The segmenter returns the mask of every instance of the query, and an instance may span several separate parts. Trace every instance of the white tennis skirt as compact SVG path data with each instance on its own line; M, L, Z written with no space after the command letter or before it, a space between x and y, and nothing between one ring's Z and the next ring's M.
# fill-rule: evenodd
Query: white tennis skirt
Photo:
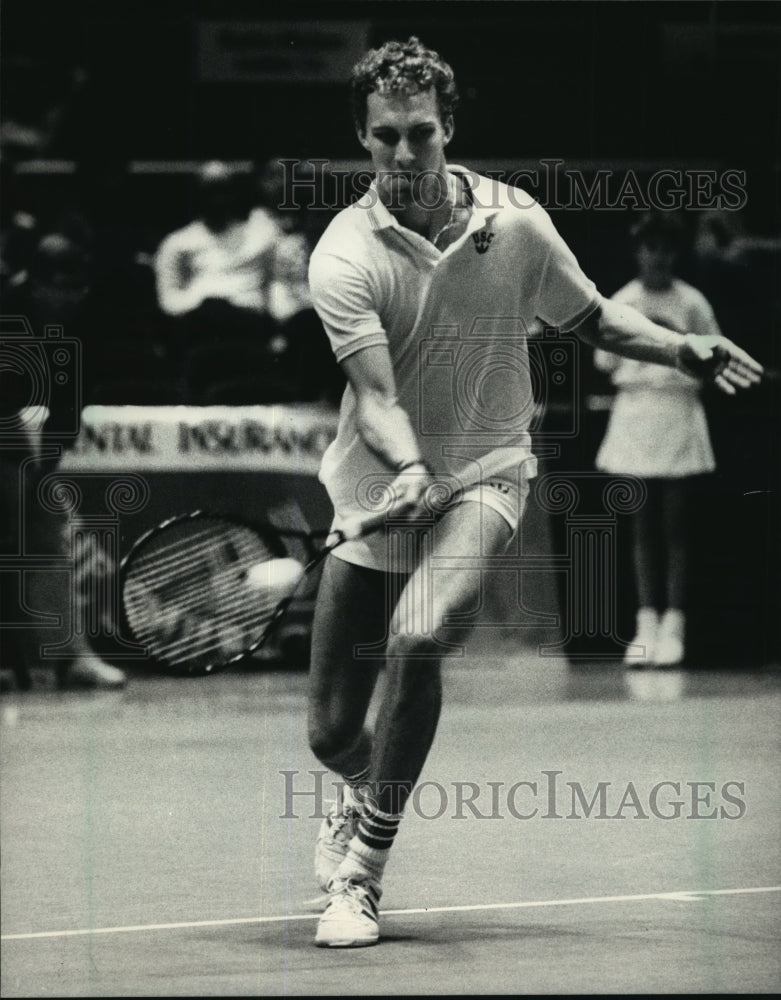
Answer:
M606 433L598 452L595 464L598 469L609 473L634 475L651 478L679 478L711 472L716 468L704 409L698 394L692 391L638 387L619 389L612 408Z

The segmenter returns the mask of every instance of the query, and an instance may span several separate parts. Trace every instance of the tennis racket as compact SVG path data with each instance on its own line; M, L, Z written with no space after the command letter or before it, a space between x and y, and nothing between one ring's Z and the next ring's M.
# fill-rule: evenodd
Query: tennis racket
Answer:
M125 626L134 640L146 648L153 663L171 673L193 676L211 674L247 657L261 647L300 590L302 582L337 546L380 530L390 518L413 514L416 507L408 502L348 524L333 533L280 530L270 524L255 524L201 510L170 518L140 537L120 565L120 597ZM478 475L468 482L454 476L439 476L427 490L418 512L426 507L435 514L454 502L462 491L508 468L507 452L485 461ZM289 547L297 538L309 558L305 564L291 557ZM316 547L317 539L326 539L321 548Z

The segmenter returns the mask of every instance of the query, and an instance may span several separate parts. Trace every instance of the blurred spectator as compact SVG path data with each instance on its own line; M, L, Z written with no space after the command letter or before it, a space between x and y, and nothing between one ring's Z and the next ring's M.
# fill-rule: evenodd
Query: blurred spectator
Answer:
M278 234L276 225L264 209L250 209L242 197L237 175L227 163L211 162L201 168L198 178L199 215L194 221L168 235L160 244L155 263L160 307L169 315L180 316L193 313L210 300L228 304L241 313L265 314L267 306L267 290L272 253Z
M198 217L164 238L154 260L158 303L164 313L177 320L174 329L182 364L184 400L194 403L210 402L204 395L221 374L220 369L231 357L234 365L244 368L241 357L247 349L257 354L252 367L266 368L261 374L274 386L274 325L268 313L268 291L274 250L280 231L265 208L251 208L241 186L241 178L229 165L212 161L201 168L197 180Z
M633 517L633 562L639 607L633 644L644 645L647 664L676 665L684 658L688 560L687 503L692 477L715 470L715 464L705 413L700 398L700 382L677 370L596 350L595 365L609 374L617 390L605 435L596 459L597 468L608 473L636 475L646 480L647 501ZM639 276L615 293L613 300L630 305L658 324L682 333L715 334L720 332L711 306L701 293L675 276L676 260L682 248L683 229L675 216L649 213L632 230Z
M46 60L18 54L3 60L3 113L0 122L0 150L4 159L17 160L68 154L67 146L63 146L63 138L89 77L87 72L82 66L54 67Z
M34 213L21 203L17 190L18 186L13 163L4 157L0 162L0 190L2 194L0 201L0 294L22 281L23 273L29 260L38 237L38 222Z
M193 404L224 404L281 403L330 398L332 385L342 383L310 299L307 278L310 245L305 230L305 215L299 210L282 211L281 175L278 161L270 161L259 177L257 205L241 185L245 179L228 165L217 161L205 164L197 175L199 216L186 226L169 234L160 244L154 263L159 308L171 318L181 361L183 400Z
M8 316L24 316L36 331L41 332L46 325L63 326L69 336L79 336L83 344L83 355L89 355L87 330L83 318L88 301L91 283L91 258L86 248L74 242L64 234L57 232L39 238L25 269L17 274L14 284L3 297L3 313ZM65 421L72 424L72 414L65 415ZM52 413L50 419L56 421L60 415Z
M272 262L268 292L268 309L277 325L277 344L281 354L285 355L286 376L297 388L297 397L302 400L325 399L337 403L344 388L344 377L331 351L320 321L313 307L308 282L308 265L314 241L319 234L311 224L311 214L304 205L289 206L291 200L285 189L285 168L281 158L268 159L261 171L257 185L260 203L273 217L279 231ZM314 168L309 164L296 161L295 171L296 181L305 189L307 182L315 186L316 178Z
M47 325L62 325L67 336L78 338L81 343L82 364L81 381L84 403L112 403L163 404L173 401L169 375L159 346L138 335L132 322L135 314L130 287L123 291L96 283L94 256L90 249L91 235L85 227L83 243L62 232L51 232L39 239L27 267L3 296L3 314L25 316L37 332Z
M73 556L67 549L68 516L43 509L36 492L43 477L56 469L62 449L71 441L68 431L77 425L77 407L90 398L90 337L84 319L90 288L90 258L86 251L61 234L53 233L42 238L35 250L25 279L3 298L4 315L25 317L38 335L48 324L62 327L66 336L79 338L87 364L74 374L74 393L55 392L46 384L48 414L42 431L47 445L59 446L40 451L34 434L27 435L26 443L0 449L3 552L10 555L20 551L21 532L30 551L46 556ZM94 653L84 636L75 635L70 653L57 660L40 661L40 648L53 640L51 628L2 629L2 664L14 672L21 689L31 686L31 667L53 665L59 688L78 686L122 686L126 676ZM0 373L0 411L6 431L25 427L23 413L31 394L30 347L13 337L4 343L4 358ZM81 588L75 574L33 570L25 573L25 604L34 612L55 615L67 624L80 599ZM2 574L3 608L19 608L19 576L7 572ZM82 571L91 572L97 565L82 567Z
M308 263L311 247L306 231L307 211L302 207L288 207L285 191L285 179L284 166L280 159L272 158L265 163L261 169L257 184L257 197L260 207L269 213L278 227L278 232L268 290L269 298L269 310L276 320L283 323L294 314L312 307L307 278Z

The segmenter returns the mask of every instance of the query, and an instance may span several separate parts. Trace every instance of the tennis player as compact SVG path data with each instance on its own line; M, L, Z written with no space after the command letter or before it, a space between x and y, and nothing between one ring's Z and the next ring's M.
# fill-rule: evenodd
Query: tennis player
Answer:
M606 350L708 376L727 394L760 380L761 366L723 336L682 335L660 327L629 307L603 299L556 230L544 209L521 191L446 162L446 148L453 135L457 92L452 69L414 37L370 51L354 69L350 86L358 140L371 157L376 176L365 196L336 216L313 251L309 272L313 301L347 380L336 437L324 456L320 474L335 508L334 526L367 513L378 487L387 486L401 505L423 501L432 482L474 482L481 467L491 471L479 485L457 493L416 547L394 529L339 547L325 563L313 624L309 725L309 741L317 758L346 782L345 794L322 823L316 847L315 874L330 898L317 927L316 945L338 947L368 946L378 941L382 877L406 804L430 750L440 714L443 646L437 631L452 616L468 616L480 600L480 572L440 570L457 558L501 555L518 529L535 464L528 428L534 412L525 333L541 321ZM380 665L385 664L386 682L373 733L365 724ZM467 628L448 631L449 642L462 642Z

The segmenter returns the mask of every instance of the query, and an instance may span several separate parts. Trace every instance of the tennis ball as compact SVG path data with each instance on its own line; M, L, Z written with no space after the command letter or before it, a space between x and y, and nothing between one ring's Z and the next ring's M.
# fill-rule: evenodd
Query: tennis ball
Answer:
M247 582L250 587L263 591L278 593L282 596L291 594L299 582L304 573L304 568L302 564L293 558L282 558L269 560L252 566L247 573Z

